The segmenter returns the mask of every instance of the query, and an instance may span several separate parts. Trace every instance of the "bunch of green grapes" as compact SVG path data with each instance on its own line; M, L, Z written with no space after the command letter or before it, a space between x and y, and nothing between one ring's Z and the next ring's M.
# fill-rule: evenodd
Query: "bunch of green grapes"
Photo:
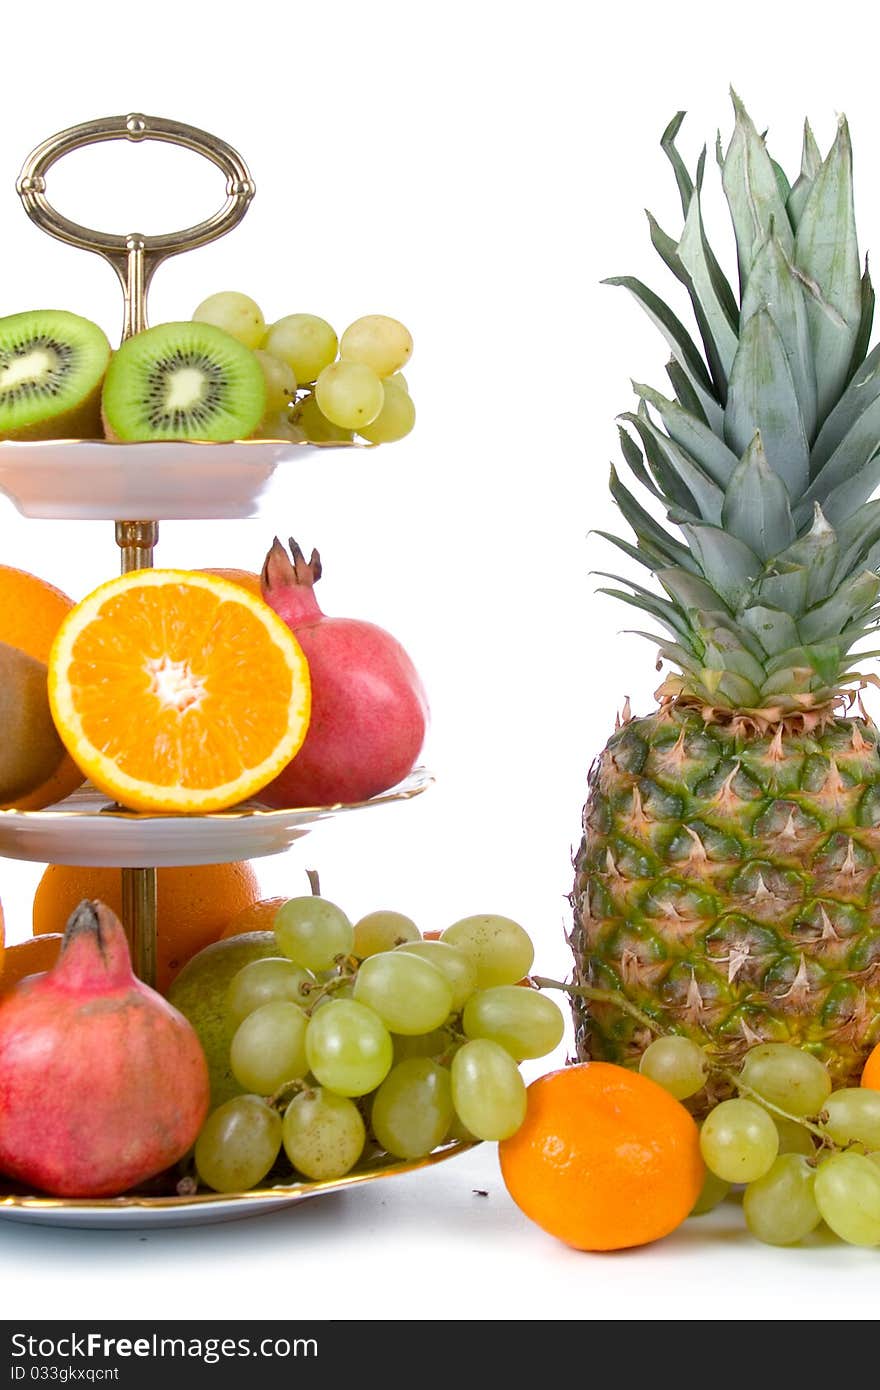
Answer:
M499 915L471 916L454 923L436 939L425 939L410 918L389 910L371 913L353 925L342 909L321 896L287 900L274 918L278 955L248 963L231 981L226 1005L236 1029L231 1043L230 1066L244 1093L211 1112L196 1143L195 1160L200 1180L217 1191L243 1191L261 1182L283 1155L296 1174L313 1181L339 1178L375 1150L401 1159L416 1160L453 1139L501 1140L516 1132L525 1117L526 1089L517 1063L553 1052L563 1037L564 1021L559 1007L527 981L534 954L531 940L519 923Z
M349 442L357 435L373 444L391 443L405 437L415 425L415 410L402 369L412 355L413 339L403 323L383 315L367 315L352 322L339 339L329 322L312 314L294 313L268 326L259 305L247 295L227 290L210 296L196 308L192 319L219 327L254 351L265 373L267 397L266 412L259 432L262 437L319 443Z
M744 1185L743 1208L746 1224L755 1237L768 1244L789 1245L799 1242L824 1222L842 1241L863 1246L880 1246L880 1091L866 1087L832 1090L832 1081L824 1065L813 1054L789 1044L773 1043L754 1046L745 1055L735 1082L739 1096L719 1103L709 1114L701 1127L700 1144L708 1176L694 1213L706 1212L723 1200L734 1184ZM711 1066L704 1051L694 1042L678 1035L657 1038L642 1055L640 1070L683 1101L703 1088Z

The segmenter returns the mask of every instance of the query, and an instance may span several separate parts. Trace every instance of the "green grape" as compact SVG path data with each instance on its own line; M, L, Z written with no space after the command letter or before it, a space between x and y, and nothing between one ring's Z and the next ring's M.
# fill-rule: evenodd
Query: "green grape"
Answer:
M741 1071L741 1080L768 1101L791 1114L805 1116L818 1115L831 1091L831 1078L822 1063L810 1053L789 1044L770 1043L755 1046L745 1054Z
M515 983L529 974L534 958L533 945L525 930L511 919L496 915L476 915L459 920L442 933L441 939L463 951L476 964L478 988Z
M262 312L256 302L248 296L238 292L219 292L208 297L199 304L192 316L193 321L211 324L223 330L251 349L259 347L265 332L265 322Z
M322 413L313 394L309 393L295 407L292 418L295 426L302 430L307 440L314 443L349 442L353 439L353 430L340 428L327 419Z
M778 1156L764 1176L748 1185L743 1196L744 1217L749 1230L758 1240L771 1245L785 1246L797 1243L817 1227L822 1219L814 1195L815 1170L807 1159L799 1154L790 1153Z
M455 1047L452 1034L445 1028L438 1028L427 1033L416 1035L393 1035L394 1064L411 1058L424 1057L438 1060L446 1056Z
M302 1006L308 1002L308 993L316 987L315 976L285 957L268 957L252 961L236 973L229 985L226 998L227 1013L236 1027L245 1017L264 1004L279 1000L285 1000Z
M869 1160L877 1166L880 1167L880 1151L875 1150L865 1155Z
M704 1121L700 1134L700 1145L703 1158L708 1167L719 1177L731 1183L750 1183L763 1176L770 1168L778 1153L779 1139L778 1131L768 1113L757 1104L747 1099L733 1099L722 1102L713 1109Z
M390 1070L393 1060L393 1047L390 1034L377 1014L363 1004L350 999L332 999L313 1014L306 1031L306 1049L309 1068L319 1084L343 1096L361 1096L377 1088Z
M398 945L421 940L421 934L415 923L406 915L390 910L377 910L362 917L354 926L354 940L353 953L358 959L363 960L370 956L393 949Z
M201 1182L219 1192L245 1191L259 1183L273 1166L280 1150L282 1137L282 1123L279 1115L257 1095L244 1095L233 1098L213 1111L205 1122L195 1144L195 1163Z
M452 990L451 1012L459 1012L476 988L476 968L468 956L450 944L437 940L420 940L405 943L398 948L401 952L420 956L438 969L446 978Z
M247 1015L237 1028L230 1045L230 1067L236 1079L245 1090L267 1095L275 1092L286 1082L303 1077L308 1070L305 1043L308 1021L301 1007L286 1000L278 1000L262 1005Z
M656 1038L645 1050L641 1057L639 1067L640 1072L661 1086L677 1099L681 1100L692 1096L702 1089L706 1079L707 1069L705 1052L696 1043L684 1037L671 1035Z
M347 916L332 902L318 896L304 896L289 900L280 907L274 921L275 935L280 949L284 955L310 971L328 970L339 957L351 954L354 940L353 928Z
M374 1010L391 1032L406 1035L427 1033L439 1027L451 1013L452 988L444 974L432 964L412 954L395 951L369 956L359 967L354 986L354 999Z
M517 1061L542 1057L553 1051L562 1040L565 1024L562 1012L553 1000L533 989L512 985L505 985L479 990L471 996L465 1007L463 1017L463 1031L469 1039L488 1038L500 1044Z
M702 1189L691 1211L689 1216L698 1216L712 1211L727 1197L731 1190L731 1184L719 1177L707 1168L705 1174Z
M772 1116L779 1135L779 1154L797 1154L807 1157L812 1157L815 1153L815 1145L812 1135L803 1124L776 1116Z
M257 348L254 353L262 368L266 384L266 414L282 413L295 398L297 382L294 372L288 363L273 354Z
M403 372L399 371L386 378L384 383L387 387L389 383L400 386L404 390L409 392L409 386Z
M413 348L413 337L402 323L385 315L367 315L356 320L344 331L340 343L340 357L347 361L367 365L380 377L387 377L399 370L410 358Z
M819 1165L815 1180L815 1199L821 1216L839 1238L851 1244L863 1246L875 1246L880 1244L880 1171L872 1161L859 1153L849 1152L834 1154Z
M365 1126L359 1110L352 1100L319 1086L300 1093L289 1105L284 1117L282 1134L284 1149L295 1169L311 1180L331 1180L342 1176L352 1169L362 1154L366 1138Z
M392 377L384 382L384 398L382 407L378 415L370 424L359 427L358 432L367 441L374 444L384 444L398 441L410 433L414 427L416 415L415 406L405 388L393 384L396 379Z
M323 368L315 384L315 398L322 413L332 423L347 429L360 430L374 421L380 413L384 400L384 390L381 380L371 368L360 363L340 361Z
M444 1138L444 1142L469 1143L478 1142L476 1137L463 1123L458 1115L454 1113L450 1125Z
M525 1116L527 1100L525 1085L515 1062L507 1051L494 1041L482 1038L465 1043L456 1053L451 1066L453 1104L458 1117L473 1135L485 1141L499 1141L510 1136L518 1130Z
M859 1143L870 1149L880 1147L880 1091L860 1087L840 1089L829 1096L824 1105L827 1116L825 1127L835 1143L841 1145Z
M302 385L313 382L324 369L335 360L338 346L337 336L331 325L321 318L310 314L296 313L280 319L269 328L262 345L264 350L282 359L293 371L297 382Z
M441 1144L452 1122L453 1110L450 1074L447 1069L427 1058L413 1058L395 1065L380 1087L373 1100L371 1118L373 1131L380 1145L389 1153L401 1158L412 1159L424 1156Z
M287 410L264 415L254 437L269 440L281 440L297 444L307 442L305 432L293 422L291 415Z

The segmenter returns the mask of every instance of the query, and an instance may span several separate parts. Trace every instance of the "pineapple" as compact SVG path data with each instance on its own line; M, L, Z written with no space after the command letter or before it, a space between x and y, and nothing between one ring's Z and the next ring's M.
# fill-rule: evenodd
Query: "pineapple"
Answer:
M735 95L735 130L725 156L718 155L737 248L739 299L707 242L701 210L705 149L692 179L675 145L681 112L662 137L681 195L685 226L677 242L649 217L653 245L690 297L703 350L672 311L640 281L625 276L610 282L628 288L668 341L671 395L635 384L638 406L620 429L623 463L654 501L644 508L613 468L610 489L636 541L601 534L654 574L663 592L615 575L611 592L660 623L659 657L672 668L657 693L659 708L641 719L625 713L591 773L573 897L575 979L596 989L620 991L662 1027L691 1037L728 1065L757 1041L788 1041L807 1048L828 1065L838 1085L856 1085L862 1062L880 1034L880 754L877 729L861 707L859 691L876 679L856 667L874 652L854 651L880 621L880 500L870 500L880 480L880 345L867 353L875 301L867 266L861 275L853 211L851 146L844 119L824 161L806 124L800 174L792 186ZM651 1036L642 1024L608 1003L575 1001L578 1055L633 1065Z

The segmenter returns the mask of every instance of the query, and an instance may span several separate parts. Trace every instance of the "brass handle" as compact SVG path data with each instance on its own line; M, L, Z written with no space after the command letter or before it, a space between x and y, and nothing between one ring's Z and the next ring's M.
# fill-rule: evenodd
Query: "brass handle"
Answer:
M123 340L147 327L146 300L148 288L157 267L165 258L206 244L230 231L244 217L256 188L243 158L229 145L210 133L179 122L136 114L104 118L74 126L48 138L32 152L24 162L16 187L26 212L40 228L61 241L103 256L113 266L121 283L125 304ZM182 146L200 154L215 164L226 176L227 202L213 216L180 232L148 236L137 233L118 235L92 230L61 215L46 198L46 173L62 156L87 145L113 139L125 139L135 142L150 139Z

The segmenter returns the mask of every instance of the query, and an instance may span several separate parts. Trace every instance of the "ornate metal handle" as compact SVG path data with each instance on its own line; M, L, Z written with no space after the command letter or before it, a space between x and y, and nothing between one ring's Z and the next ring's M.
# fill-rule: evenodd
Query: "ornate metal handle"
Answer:
M112 265L121 283L125 304L123 340L147 327L146 304L147 290L157 267L165 258L206 244L230 231L244 216L256 189L244 160L230 145L209 133L183 123L131 113L84 123L50 136L27 157L15 186L28 215L40 228L61 241L101 255ZM151 139L185 147L212 161L226 176L227 199L223 207L211 217L180 232L149 236L139 234L115 235L87 228L61 215L46 198L46 173L62 156L87 145L115 139L125 139L135 142Z

